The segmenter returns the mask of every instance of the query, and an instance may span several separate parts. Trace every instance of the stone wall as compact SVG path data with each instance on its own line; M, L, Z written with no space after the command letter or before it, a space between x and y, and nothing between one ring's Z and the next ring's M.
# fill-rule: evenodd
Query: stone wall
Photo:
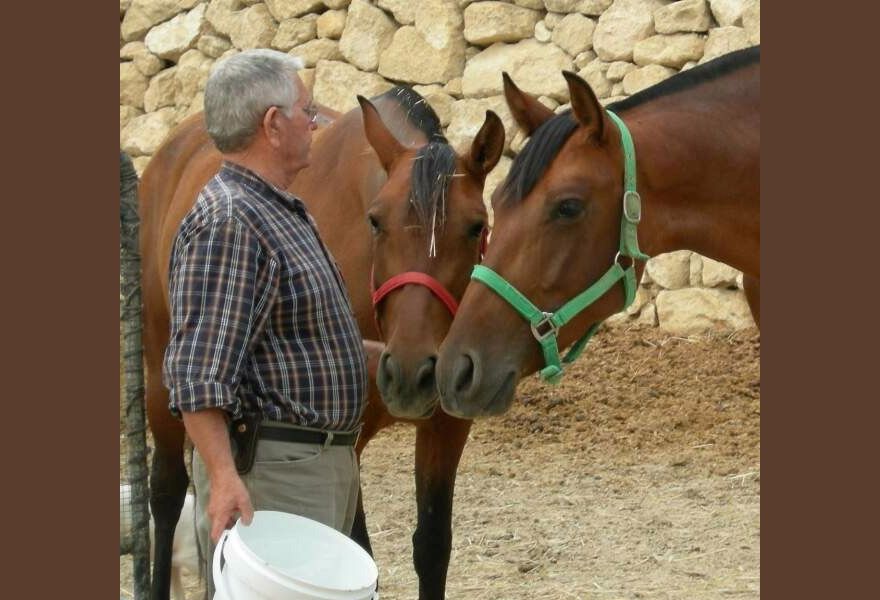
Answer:
M269 47L301 56L307 64L302 78L313 90L316 101L344 112L356 106L355 94L374 96L399 83L411 84L436 110L450 142L459 150L467 146L482 124L486 108L497 112L506 126L505 154L487 181L485 198L506 175L514 155L525 144L503 100L501 71L510 73L517 85L557 111L567 108L568 94L561 70L574 70L588 81L604 104L621 99L687 68L732 51L760 43L760 0L209 0L120 0L120 142L140 173L171 128L189 114L202 110L205 81L215 61L245 49ZM741 273L687 250L654 257L649 263L634 306L609 321L611 325L651 324L684 336L711 329L730 330L754 326L743 295Z

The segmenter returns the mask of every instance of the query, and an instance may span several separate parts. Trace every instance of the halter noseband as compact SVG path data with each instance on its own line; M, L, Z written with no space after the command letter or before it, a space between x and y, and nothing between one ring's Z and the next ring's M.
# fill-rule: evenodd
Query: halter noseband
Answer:
M446 307L454 319L458 309L458 301L437 279L425 273L416 271L408 271L392 277L386 281L377 289L375 285L375 275L371 273L372 302L374 307L374 316L377 329L381 337L383 337L378 315L379 306L383 299L393 291L408 284L421 285L429 289ZM480 260L484 256L488 241L488 229L484 228L481 234L480 243Z
M580 355L587 343L600 326L601 322L594 323L580 339L575 342L564 358L560 359L557 337L559 329L597 300L622 279L625 296L623 311L633 303L638 283L635 277L635 260L646 260L650 257L639 250L637 238L637 226L641 219L641 200L636 188L636 163L634 147L631 136L625 124L616 114L606 109L607 113L618 126L624 153L624 188L619 249L613 260L613 264L599 280L553 313L540 310L510 283L490 268L479 264L474 267L471 278L480 281L502 297L529 323L533 335L541 346L546 365L539 373L543 380L555 384L561 380L564 365L570 364ZM618 260L622 257L629 258L629 267L623 268Z

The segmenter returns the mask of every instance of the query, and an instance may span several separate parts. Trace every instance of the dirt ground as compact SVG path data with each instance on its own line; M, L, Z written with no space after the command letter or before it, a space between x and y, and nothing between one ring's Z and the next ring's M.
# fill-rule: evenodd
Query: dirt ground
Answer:
M455 492L453 551L448 575L447 598L468 600L547 599L676 599L759 598L760 578L760 337L756 330L678 339L655 329L624 330L602 330L558 387L529 379L520 383L516 405L506 416L475 422L463 454ZM381 600L409 600L417 597L418 584L412 564L411 536L415 520L413 469L414 428L402 425L380 432L363 453L362 473L367 521L380 574ZM130 597L130 559L120 557L121 598ZM200 598L198 580L187 579L189 598Z

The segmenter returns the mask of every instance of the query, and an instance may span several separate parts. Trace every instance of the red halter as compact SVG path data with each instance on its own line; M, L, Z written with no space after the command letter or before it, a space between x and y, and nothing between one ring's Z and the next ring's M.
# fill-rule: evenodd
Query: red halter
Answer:
M421 285L428 288L447 308L454 318L458 308L458 301L438 280L423 272L409 271L393 276L376 289L374 271L371 275L372 301L374 306L374 315L377 330L382 338L383 337L378 315L378 307L382 300L394 290L409 284ZM481 234L480 243L480 260L484 256L488 241L488 228L484 228Z

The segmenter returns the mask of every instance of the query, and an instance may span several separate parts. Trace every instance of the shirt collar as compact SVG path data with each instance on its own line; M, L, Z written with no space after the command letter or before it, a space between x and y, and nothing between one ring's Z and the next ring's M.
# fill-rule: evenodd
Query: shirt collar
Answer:
M307 209L301 199L294 195L286 191L279 188L252 170L239 164L224 159L221 164L221 172L225 171L230 176L234 179L243 180L248 183L258 191L270 195L276 195L291 208L305 217L308 213Z

